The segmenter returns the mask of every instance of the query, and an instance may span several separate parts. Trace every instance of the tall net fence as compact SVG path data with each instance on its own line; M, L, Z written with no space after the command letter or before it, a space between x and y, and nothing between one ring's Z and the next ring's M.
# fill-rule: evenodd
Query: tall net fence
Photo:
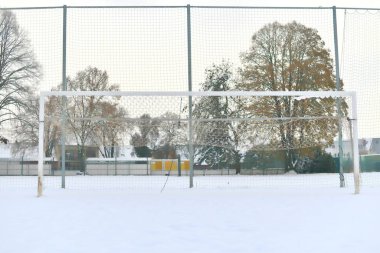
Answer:
M340 89L358 92L359 147L361 155L361 168L363 172L376 172L380 170L380 142L377 125L377 90L379 50L377 46L379 26L379 11L336 8L336 19L333 8L281 8L173 6L169 7L68 7L0 9L1 17L12 15L18 30L14 33L26 43L24 49L31 53L28 66L33 66L5 85L10 70L18 69L19 63L11 62L7 70L1 62L0 115L1 119L0 172L4 187L35 187L35 181L18 176L33 176L37 174L38 116L38 99L40 91L62 90L75 91L221 91L236 90L257 91L280 90L289 91L336 90L336 65L340 62ZM98 141L92 140L86 144L95 157L87 157L88 168L99 168L97 174L104 176L134 175L131 185L138 181L136 177L156 174L165 175L181 166L188 166L185 157L172 157L159 161L143 158L139 152L149 152L132 141L142 111L152 119L169 117L158 124L161 128L165 121L168 128L176 124L181 126L181 133L172 133L178 141L190 138L186 119L190 105L194 110L194 123L192 127L195 158L206 151L210 140L223 150L230 139L219 139L212 135L226 134L233 139L234 129L224 129L236 125L243 126L246 122L235 115L236 119L217 122L209 119L195 106L203 101L196 97L189 106L189 97L175 98L154 102L138 99L132 101L141 107L147 106L144 110L129 105L122 110L116 109L112 100L103 101L103 115L85 117L80 122L90 122L104 117L113 126L119 125L118 119L131 117L128 128L119 128L125 134L113 148L104 146ZM255 143L256 148L239 148L240 160L240 174L255 176L259 174L277 174L282 177L287 171L281 152L293 149L283 143L259 144L274 134L276 128L287 128L298 125L297 120L289 118L273 128L273 120L249 121L250 135L243 139ZM56 109L68 107L73 101L60 98L52 98L46 101L45 112L48 116L46 137L54 137L46 154L46 174L51 176L54 187L60 187L62 140L67 147L67 175L86 175L78 160L78 140L67 132L62 132L62 117L69 116ZM338 171L348 171L352 156L346 120L342 120L342 141L336 135L328 145L320 139L323 149L335 163L334 171L330 171L334 182L339 183ZM214 166L210 159L195 165L195 176L219 176L234 175L238 171L220 160ZM323 131L336 133L330 118L308 120L303 126L309 129L321 125L328 126ZM362 173L363 184L378 185L375 173ZM13 96L17 101L6 103L13 84L17 84L20 92ZM269 103L255 110L256 118L268 110ZM319 132L315 129L302 140L314 139ZM176 156L186 153L186 145L182 145L181 152L176 149ZM147 147L152 151L162 146L150 143ZM2 22L2 42L6 40L5 27ZM216 101L206 101L206 106L215 106ZM132 169L133 162L139 164L138 172ZM152 174L151 166L162 167ZM224 117L222 103L218 118ZM202 185L211 184L214 178L205 181ZM337 29L338 38L334 38L334 25ZM300 184L310 184L305 178ZM115 120L108 120L112 112ZM300 178L306 173L296 172ZM159 177L145 177L155 181ZM294 141L297 146L308 146ZM336 47L340 57L336 59ZM268 185L276 185L268 179ZM247 152L253 156L248 160ZM185 177L188 171L181 171ZM183 185L189 185L186 178ZM312 179L319 183L324 180ZM148 187L149 183L140 183Z

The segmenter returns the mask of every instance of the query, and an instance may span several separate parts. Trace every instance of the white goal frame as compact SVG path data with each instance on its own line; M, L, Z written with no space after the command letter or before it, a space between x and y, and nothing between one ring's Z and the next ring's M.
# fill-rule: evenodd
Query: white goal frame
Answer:
M360 168L358 143L357 102L356 92L352 91L202 91L198 92L182 91L169 91L165 92L153 91L143 91L139 92L133 91L130 92L126 91L48 91L40 93L39 108L39 133L38 156L38 191L37 196L42 196L43 192L43 170L44 154L43 150L44 136L45 104L45 98L51 96L65 97L84 96L140 96L144 97L155 96L157 97L162 96L180 96L189 98L189 103L191 105L192 97L211 96L217 96L244 97L248 96L253 97L280 96L292 96L301 98L321 98L325 97L342 98L347 97L351 98L352 130L353 154L353 167L355 190L355 194L360 193ZM192 109L189 105L189 136L192 136ZM193 159L190 159L190 189L192 186L193 178ZM189 138L189 142L190 158L193 155L193 151L191 138Z

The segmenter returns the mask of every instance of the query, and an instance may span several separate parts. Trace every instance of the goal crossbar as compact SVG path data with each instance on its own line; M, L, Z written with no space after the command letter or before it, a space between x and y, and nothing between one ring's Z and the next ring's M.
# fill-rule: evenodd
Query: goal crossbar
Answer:
M344 97L351 97L356 96L356 92L352 91L236 91L233 90L229 91L45 91L40 93L40 97L55 96L64 96L68 97L77 96L157 96L155 97L164 96L182 96L186 97L191 96L229 96L233 97L244 96L258 97L277 96L293 96L302 98L325 97L331 97L335 98Z

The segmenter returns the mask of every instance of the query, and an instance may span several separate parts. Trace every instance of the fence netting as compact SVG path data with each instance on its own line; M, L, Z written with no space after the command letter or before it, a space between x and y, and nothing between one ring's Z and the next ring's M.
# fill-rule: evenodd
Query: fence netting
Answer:
M168 175L177 178L179 187L187 188L189 171L189 138L194 145L194 162L195 186L207 187L218 181L231 185L236 174L248 176L240 179L243 185L339 185L339 172L352 172L352 147L350 120L358 120L360 156L363 185L378 185L380 181L376 176L380 169L380 137L377 110L379 106L379 50L380 10L336 9L337 17L334 21L333 8L281 8L173 6L169 7L71 7L0 9L2 21L6 15L13 15L17 29L15 35L23 39L31 65L22 74L12 79L9 74L23 64L12 61L7 65L0 63L1 78L0 95L0 163L1 187L34 187L33 176L37 175L37 161L39 92L44 91L150 91L154 92L177 91L267 91L271 90L298 91L337 91L337 61L340 66L340 80L338 89L358 92L358 119L350 119L351 102L342 100L341 111L328 111L339 104L336 100L325 102L317 101L319 112L313 115L293 110L303 101L288 103L288 111L276 110L276 100L266 101L192 98L190 105L189 97L115 98L106 97L95 101L50 96L45 102L45 138L51 142L44 143L46 182L56 188L61 186L62 161L62 148L65 147L67 188L92 188L98 182L99 187L138 187L161 186ZM300 131L295 136L291 146L287 143L265 142L278 129L292 128L309 129L308 136L301 137ZM309 154L302 159L302 170L286 164L283 155L296 147L298 154ZM248 121L244 118L269 117L283 120L274 127L272 120ZM91 128L92 133L84 139L72 132ZM236 132L250 132L243 140L233 143ZM1 44L6 45L6 26L1 23ZM297 118L306 115L316 117L300 125ZM323 170L303 169L324 161ZM190 106L194 123L189 131L188 119ZM341 120L342 138L339 142L337 119ZM326 140L316 138L320 131L326 131ZM239 146L237 154L233 156L234 144ZM258 176L269 176L263 180L254 182ZM301 146L301 140L308 140L311 144ZM78 158L85 149L86 160ZM230 165L234 158L236 163L238 167ZM338 37L334 38L334 24ZM78 125L69 126L70 120ZM8 102L9 93L14 100ZM250 140L252 145L242 145Z

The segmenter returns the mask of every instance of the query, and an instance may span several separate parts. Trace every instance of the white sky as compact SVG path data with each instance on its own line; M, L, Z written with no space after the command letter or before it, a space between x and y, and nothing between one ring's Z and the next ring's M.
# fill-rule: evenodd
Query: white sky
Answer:
M69 39L68 37L67 74L71 76L88 65L96 66L109 72L111 83L125 84L133 90L150 89L167 89L172 90L187 89L186 48L186 13L169 10L160 12L151 12L147 9L143 11L129 12L129 16L117 11L107 12L88 11L80 9L71 9L68 23ZM204 80L204 69L212 63L220 63L220 57L237 62L240 53L248 48L251 35L263 25L274 20L281 22L288 22L296 19L307 26L317 28L333 55L333 39L331 14L327 11L278 11L255 12L256 16L244 11L213 12L203 11L198 9L192 21L193 33L193 90L197 90L196 85ZM380 94L379 75L377 70L380 54L377 44L380 39L378 31L379 15L366 14L360 17L352 17L348 19L346 39L346 48L343 50L343 9L338 14L338 37L341 66L341 76L345 82L345 90L356 90L359 95L359 135L363 137L380 137L380 128L372 126L377 123L377 112L373 110L380 107L377 94ZM66 5L71 6L154 6L183 6L187 4L202 6L225 6L332 7L380 8L380 1L368 0L355 1L351 0L288 0L284 1L266 0L147 0L65 0L1 0L0 7L49 7ZM25 12L19 11L18 20L24 29L28 31L36 57L43 67L45 77L41 82L42 90L48 90L61 82L62 31L62 9L47 10ZM165 27L174 32L165 34Z
M320 7L318 6L329 7L333 6L342 7L355 7L378 8L380 7L379 1L369 0L363 0L359 1L355 0L306 0L302 1L298 0L288 0L284 1L272 0L235 0L237 1L229 0L82 0L78 1L72 0L68 0L64 1L60 0L34 0L30 1L24 0L2 0L0 6L3 7L18 7L33 6L37 7L42 6L60 6L65 4L70 6L97 5L184 5L188 4L195 5L229 5L233 6L237 5L242 6L289 6Z

